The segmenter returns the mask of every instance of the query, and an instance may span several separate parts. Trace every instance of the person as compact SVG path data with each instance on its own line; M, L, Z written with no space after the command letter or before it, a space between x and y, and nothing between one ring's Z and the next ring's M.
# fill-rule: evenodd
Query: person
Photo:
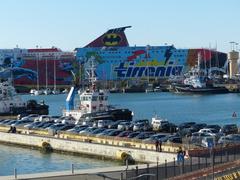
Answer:
M159 151L159 141L157 139L155 142L156 151Z
M8 131L8 133L12 133L13 129L13 127L11 125L10 128Z
M12 133L16 133L16 127L14 126L12 130Z
M162 141L160 139L159 144L159 151L162 152Z

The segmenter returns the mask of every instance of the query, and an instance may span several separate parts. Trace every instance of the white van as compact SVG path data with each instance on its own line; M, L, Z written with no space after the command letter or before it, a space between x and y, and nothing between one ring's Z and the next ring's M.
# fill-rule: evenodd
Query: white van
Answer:
M165 119L161 119L157 117L153 117L152 120L151 124L152 122L152 127L154 131L161 131L161 127L166 124L169 124L169 121Z

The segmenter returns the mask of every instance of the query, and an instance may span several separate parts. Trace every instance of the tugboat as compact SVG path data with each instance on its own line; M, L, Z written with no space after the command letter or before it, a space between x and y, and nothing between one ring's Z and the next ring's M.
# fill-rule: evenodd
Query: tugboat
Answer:
M183 80L183 84L172 84L173 88L175 92L186 93L194 93L205 94L203 93L209 94L214 93L212 94L228 93L229 91L225 86L217 85L213 82L215 81L214 78L209 77L205 70L201 69L200 68L201 55L199 53L198 56L198 63L197 67L192 68L189 72L187 77Z
M71 87L70 91L68 94L66 101L66 109L63 110L63 116L70 116L76 119L76 123L85 121L104 120L114 120L112 121L121 120L126 120L131 121L132 119L132 113L133 112L128 109L119 109L109 105L108 102L108 97L107 92L103 91L105 90L100 90L96 89L96 85L95 84L96 80L94 62L93 64L93 59L90 59L91 66L88 73L91 86L87 89L79 93L78 89L79 88L75 86ZM80 95L79 96L80 101L79 105L74 105L74 101L76 93Z
M24 102L17 94L14 87L12 85L10 80L2 79L0 81L0 102L1 100L0 107L0 115L4 116L7 115L29 114L38 114L43 115L48 114L49 111L48 110L49 106L44 104L44 102L43 102L40 104L38 104L35 100L31 100Z

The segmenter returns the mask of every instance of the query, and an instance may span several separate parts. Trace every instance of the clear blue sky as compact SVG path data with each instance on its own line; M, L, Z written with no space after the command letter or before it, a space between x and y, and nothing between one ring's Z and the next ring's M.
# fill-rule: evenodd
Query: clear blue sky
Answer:
M64 50L72 50L76 47L82 47L98 36L110 28L122 26L131 25L132 29L127 29L126 32L130 45L162 45L165 43L173 44L179 48L183 48L214 47L217 42L218 50L226 52L230 49L229 41L240 42L240 0L140 0L120 0L116 1L112 0L0 0L1 5L0 16L1 21L0 30L0 48L12 48L17 45L22 48L32 48L38 45L44 47L56 46Z

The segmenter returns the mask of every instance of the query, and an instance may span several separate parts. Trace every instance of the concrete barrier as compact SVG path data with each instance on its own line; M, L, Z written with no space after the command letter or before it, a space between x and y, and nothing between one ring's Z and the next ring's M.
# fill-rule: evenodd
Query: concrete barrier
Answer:
M158 160L159 163L164 163L166 159L168 162L173 161L173 158L176 157L176 153L161 152L157 152L150 150L124 147L112 145L100 144L95 143L83 142L76 140L63 139L54 137L41 136L32 134L17 134L2 132L0 132L0 141L2 142L21 145L39 147L37 148L42 148L43 141L49 144L53 150L77 153L81 154L85 154L93 156L99 156L114 159L119 159L119 152L124 152L131 156L135 161L142 162L155 162Z

